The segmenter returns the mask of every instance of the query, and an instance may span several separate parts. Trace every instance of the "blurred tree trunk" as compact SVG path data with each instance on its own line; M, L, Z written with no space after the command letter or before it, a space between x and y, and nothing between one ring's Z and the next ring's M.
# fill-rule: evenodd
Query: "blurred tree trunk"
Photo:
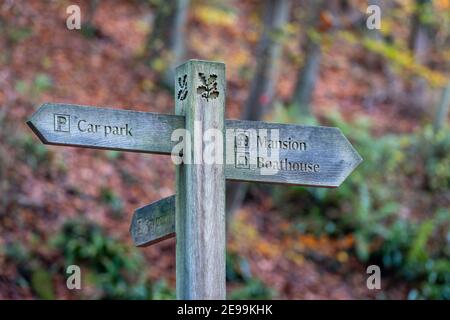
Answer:
M409 40L409 46L414 56L416 63L426 65L428 61L428 56L430 44L430 37L428 28L421 17L426 8L431 5L431 0L415 0L415 11L412 18L410 39ZM409 98L408 105L412 107L414 111L423 110L426 104L428 95L427 96L428 86L426 81L424 78L416 76L412 80L408 96Z
M375 106L388 100L395 101L400 101L404 93L403 82L393 70L391 65L385 60L387 59L378 53L367 51L365 60L368 66L369 70L375 70L380 68L386 78L386 84L381 85L371 77L367 79L370 84L370 93L364 97L364 105L367 110L372 111ZM371 30L366 27L366 17L362 28L365 37L381 44L391 44L393 40L390 35L386 37L382 34L380 29L373 29ZM381 12L388 12L394 9L395 3L378 0L370 0L367 5L376 5L381 8Z
M312 97L320 69L320 65L322 53L320 39L319 39L313 35L317 34L320 21L321 12L325 7L327 1L322 0L320 1L316 1L310 2L310 11L311 13L307 28L312 31L308 31L306 35L306 40L304 52L305 59L303 65L299 71L293 95L292 104L296 106L300 109L300 114L308 116L312 115L310 108Z
M147 56L150 63L157 60L159 67L163 73L162 79L164 84L173 89L174 69L181 61L185 52L185 31L189 6L189 0L156 0L151 1L157 5L155 17L152 30L147 43Z
M321 51L320 42L313 40L309 40L305 50L306 58L304 64L299 73L296 84L294 94L293 100L293 104L297 106L300 110L300 114L309 116L312 114L310 108L311 101L315 86L318 76L320 68L321 55Z
M448 118L449 111L450 105L450 81L445 88L443 90L442 95L440 100L435 114L435 118L433 124L433 128L435 133L437 133L445 124Z
M291 0L265 0L265 11L263 32L258 45L256 70L252 82L249 96L246 103L243 113L243 118L249 120L259 120L273 103L273 99L275 92L279 68L279 64L282 48L282 43L280 40L283 34L283 27L288 23L290 6Z
M291 4L291 0L266 0L264 9L263 32L258 45L256 70L252 82L249 96L246 103L243 113L242 118L248 120L260 120L272 105L275 93L279 70L279 65L282 49L282 45L283 27L289 22L289 12ZM248 184L233 182L228 182L226 208L229 217L242 203L245 197L248 188Z
M427 6L431 5L431 0L415 0L416 6L414 14L412 18L411 32L409 42L410 49L411 49L417 62L421 63L425 63L427 60L427 55L429 50L430 42L427 26L423 22L421 16L423 12Z
M85 21L84 25L85 24L93 27L94 25L93 20L99 4L100 2L100 0L91 0L88 5L88 8Z
M82 28L81 26L82 33L85 37L90 38L94 38L106 40L112 40L102 32L100 28L95 25L94 21L95 15L98 9L101 0L93 0L88 3L88 5L85 16L82 15L81 19L82 23Z

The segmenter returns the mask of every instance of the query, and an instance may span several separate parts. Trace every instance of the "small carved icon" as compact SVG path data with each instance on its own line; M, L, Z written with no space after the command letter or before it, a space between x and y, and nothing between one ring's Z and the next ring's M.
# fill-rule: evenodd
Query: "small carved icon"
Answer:
M179 83L180 90L178 91L177 98L182 101L186 99L188 93L187 86L187 75L184 75L183 78L179 77L178 80L178 85Z
M217 83L217 75L213 74L210 75L207 80L205 73L199 73L199 76L202 83L203 84L197 87L197 93L202 96L200 97L206 98L207 102L210 99L215 99L219 96L219 92L217 89L218 84Z
M138 224L137 230L137 234L138 236L145 235L147 232L148 227L147 226L142 218L139 218L137 221L137 226Z
M54 114L54 130L58 132L70 132L70 115L60 114Z
M249 154L247 153L243 153L241 154L236 154L236 165L235 163L236 168L241 168L246 169L250 168L249 158Z
M247 134L245 133L239 133L236 137L236 147L248 147L249 145L249 138Z

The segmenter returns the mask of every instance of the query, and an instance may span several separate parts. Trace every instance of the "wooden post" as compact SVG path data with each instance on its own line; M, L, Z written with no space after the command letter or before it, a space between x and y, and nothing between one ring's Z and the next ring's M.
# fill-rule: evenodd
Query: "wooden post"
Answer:
M219 129L224 141L224 118L226 82L225 77L225 64L206 61L190 60L176 68L175 85L175 114L185 116L185 128L190 135L193 147L184 149L184 157L191 160L190 164L185 163L177 166L176 187L177 191L176 202L176 265L177 299L226 299L225 270L225 177L223 164L205 164L203 157L205 146L203 139L203 133L209 129Z

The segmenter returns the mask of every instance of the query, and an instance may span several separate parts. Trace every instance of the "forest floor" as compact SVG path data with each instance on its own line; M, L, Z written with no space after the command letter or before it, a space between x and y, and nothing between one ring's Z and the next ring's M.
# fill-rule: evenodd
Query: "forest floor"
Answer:
M142 60L142 51L148 31L146 12L140 5L125 1L116 1L113 6L101 5L96 13L94 23L101 30L102 38L90 39L75 31L65 29L65 8L60 4L34 1L27 4L16 17L10 17L7 22L32 33L26 39L10 45L8 53L2 56L0 68L0 103L8 121L8 135L33 135L24 123L42 102L60 102L167 113L173 113L174 104L172 94L156 85L157 73ZM3 145L13 169L7 173L10 186L6 195L7 209L0 216L0 246L10 242L31 243L33 233L45 242L70 217L85 216L105 227L109 233L132 247L128 229L134 209L174 193L174 167L167 156L117 153L94 150L49 146L54 167L33 169L21 157L22 151L12 145ZM294 238L285 233L287 221L274 210L270 199L249 200L235 213L227 240L230 249L247 258L252 273L278 292L277 298L298 299L368 299L379 297L404 299L408 291L407 284L388 277L383 279L383 290L369 291L366 286L366 266L359 262L352 252L353 238L333 239L305 234ZM320 76L314 96L314 114L318 117L336 109L349 119L362 115L371 116L378 132L404 132L414 130L418 124L415 120L396 116L397 108L383 102L367 107L365 102L372 89L382 81L382 76L367 70L353 60L361 54L356 48L335 43L324 55ZM210 26L203 23L201 13L191 13L188 57L225 61L227 68L227 118L238 118L249 90L249 79L245 71L253 68L258 29L253 22L252 8L240 3L237 21ZM145 255L150 279L166 278L173 287L175 280L175 240L171 239L140 250ZM31 292L11 285L18 269L12 264L5 264L0 273L0 299L34 297ZM289 63L283 63L276 98L282 102L288 101L296 75ZM104 189L112 190L123 202L123 216L112 216L107 206L99 200ZM37 75L46 75L51 81L51 89L34 92L32 87ZM33 136L34 144L41 143ZM25 89L18 90L18 83Z

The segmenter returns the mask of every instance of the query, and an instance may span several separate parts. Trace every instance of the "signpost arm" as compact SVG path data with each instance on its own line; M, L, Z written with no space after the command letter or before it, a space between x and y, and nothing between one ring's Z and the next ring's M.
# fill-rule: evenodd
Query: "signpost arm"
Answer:
M185 116L185 127L191 138L192 148L184 148L184 163L177 166L176 187L177 191L176 202L176 265L177 299L226 299L225 272L225 182L224 165L216 163L210 164L205 163L204 158L205 150L210 142L206 141L203 134L210 129L218 129L222 138L215 150L221 154L222 164L224 160L224 115L226 82L225 77L225 64L206 61L190 60L176 69L175 84L175 114ZM189 143L189 138L184 140Z

